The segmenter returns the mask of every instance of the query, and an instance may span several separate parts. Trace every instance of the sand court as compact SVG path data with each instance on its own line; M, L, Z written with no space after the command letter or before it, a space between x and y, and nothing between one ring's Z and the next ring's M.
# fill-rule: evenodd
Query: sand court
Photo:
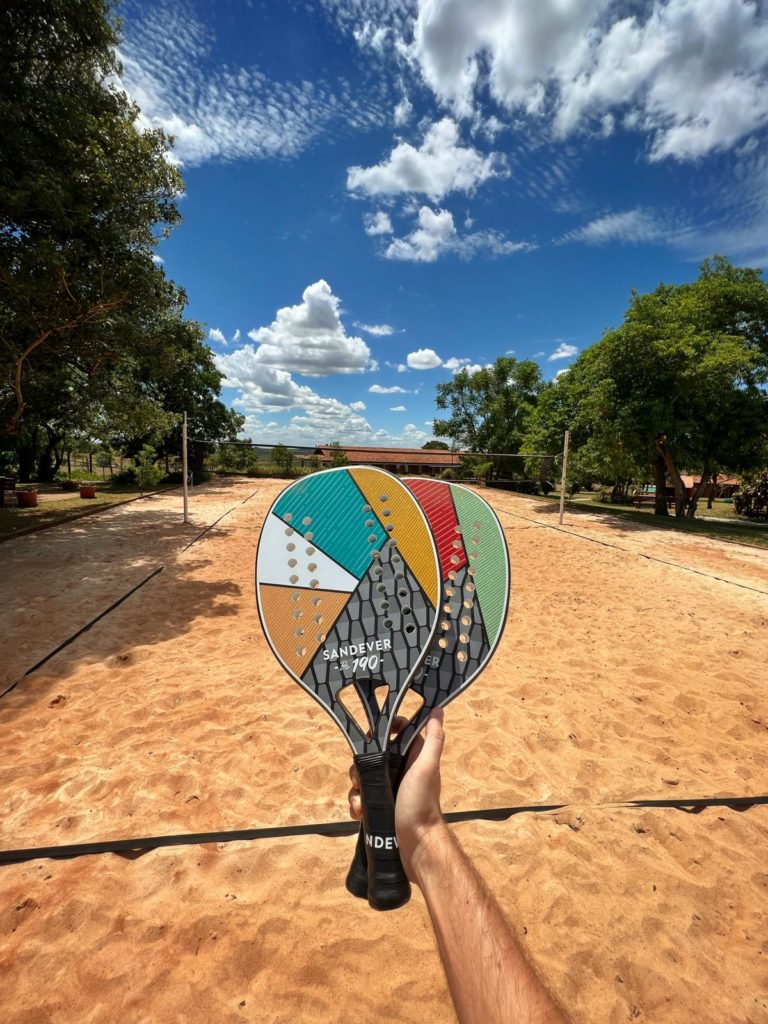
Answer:
M483 491L500 512L512 559L513 593L506 635L489 669L448 711L443 786L446 811L563 801L567 811L455 826L539 964L577 1021L768 1021L765 842L768 810L636 811L601 806L631 799L764 794L768 775L768 561L764 551L625 524L602 516L568 515L562 532L543 501ZM3 849L137 836L345 820L349 749L329 717L279 669L260 632L253 593L253 564L260 527L282 481L246 480L203 487L192 500L194 529L181 526L179 495L147 500L0 545L7 685L155 569L164 570L0 700ZM289 1021L451 1021L452 1013L420 897L395 914L378 915L351 899L342 886L354 839L311 837L155 850L133 859L109 855L0 868L0 962L8 979L3 1018L9 1021Z

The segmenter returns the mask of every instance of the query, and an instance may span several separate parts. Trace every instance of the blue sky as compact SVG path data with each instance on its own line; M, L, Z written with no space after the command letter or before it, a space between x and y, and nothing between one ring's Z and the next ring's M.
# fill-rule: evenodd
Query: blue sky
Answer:
M765 8L747 0L230 0L126 0L122 83L141 107L143 123L169 130L185 177L184 222L158 250L168 274L187 289L190 315L204 322L226 384L224 399L247 416L245 433L257 442L399 444L418 447L431 437L436 385L464 365L471 371L508 352L537 360L550 379L622 317L631 290L693 279L700 259L719 251L739 263L762 266L768 261L768 25Z

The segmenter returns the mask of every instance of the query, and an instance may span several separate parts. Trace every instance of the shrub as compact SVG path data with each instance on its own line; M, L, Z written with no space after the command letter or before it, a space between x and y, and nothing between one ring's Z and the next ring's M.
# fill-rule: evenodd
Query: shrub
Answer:
M443 480L454 480L456 475L454 469L450 468L446 468L438 474L438 479Z
M150 490L156 487L164 475L162 470L156 463L157 454L154 448L150 445L144 445L141 450L137 458L136 475L136 480L141 491Z
M61 487L62 491L69 492L73 492L78 490L79 482L68 478L61 481Z
M733 500L734 508L738 515L742 515L751 518L768 520L768 469L750 481L743 483L741 487L734 495Z
M136 485L137 480L135 467L130 466L113 476L112 482L117 485Z

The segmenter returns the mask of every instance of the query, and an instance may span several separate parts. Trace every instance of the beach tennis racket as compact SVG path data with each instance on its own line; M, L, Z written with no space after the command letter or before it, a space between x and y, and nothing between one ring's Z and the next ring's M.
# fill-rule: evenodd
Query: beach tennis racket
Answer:
M432 647L409 688L425 701L390 744L390 766L393 790L396 795L408 750L434 708L445 706L462 693L486 667L498 645L505 626L510 594L510 569L507 545L501 524L491 506L476 492L459 484L413 477L404 482L421 504L436 540L441 572L441 604L438 628ZM361 832L346 883L348 891L365 899L367 880L367 849Z
M289 675L332 716L350 744L361 783L365 840L368 851L368 900L374 909L393 909L409 899L410 887L401 865L396 840L388 742L399 704L431 645L438 625L439 570L436 546L426 518L417 500L397 478L382 470L365 467L341 467L309 475L291 484L279 495L268 512L260 536L256 559L257 606L263 630L272 650ZM348 709L362 706L364 722L357 721Z

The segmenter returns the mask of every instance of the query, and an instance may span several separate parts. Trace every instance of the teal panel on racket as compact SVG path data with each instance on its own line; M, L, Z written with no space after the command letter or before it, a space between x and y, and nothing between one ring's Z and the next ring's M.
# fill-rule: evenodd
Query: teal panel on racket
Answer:
M360 580L371 567L371 544L380 550L388 536L373 512L370 517L373 523L368 534L363 531L347 529L350 511L358 501L361 508L367 501L348 472L316 473L288 489L275 505L273 511L302 535L312 533L312 543ZM368 536L375 537L375 541L369 541Z

